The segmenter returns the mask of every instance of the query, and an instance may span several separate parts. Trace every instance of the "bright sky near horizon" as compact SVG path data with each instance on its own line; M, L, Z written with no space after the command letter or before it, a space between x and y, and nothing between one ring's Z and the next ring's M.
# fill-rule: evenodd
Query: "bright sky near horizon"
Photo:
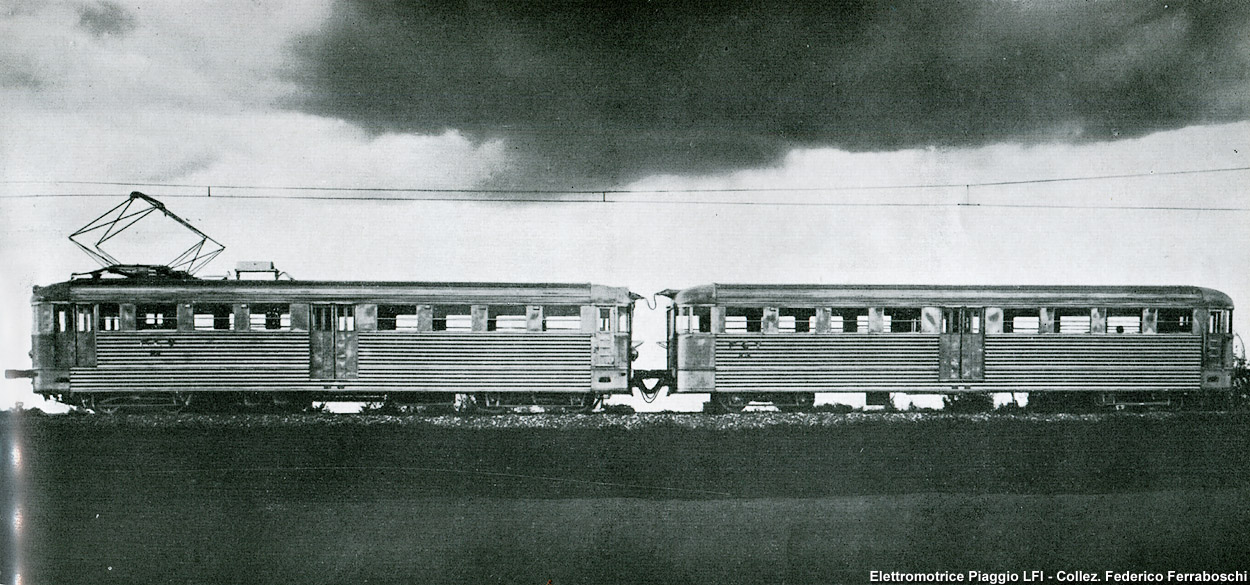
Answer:
M640 294L710 282L805 283L1184 284L1214 287L1250 304L1250 39L1250 4L1163 2L765 4L748 8L701 2L576 4L467 1L424 7L404 2L16 2L0 12L0 268L0 365L28 367L30 288L97 267L65 237L136 190L155 196L228 248L203 274L222 274L240 260L272 260L299 279L590 281L629 287ZM155 231L121 246L134 261L166 260L180 251ZM641 366L659 368L663 314L642 308L638 333L648 341ZM24 379L0 386L0 408L36 403ZM613 191L596 202L562 202L569 190ZM360 191L353 188L482 190L448 194ZM404 199L468 197L495 201L378 200L379 195ZM286 186L347 188L342 191L289 191ZM1234 326L1250 332L1244 307ZM1105 179L1002 184L1077 177Z

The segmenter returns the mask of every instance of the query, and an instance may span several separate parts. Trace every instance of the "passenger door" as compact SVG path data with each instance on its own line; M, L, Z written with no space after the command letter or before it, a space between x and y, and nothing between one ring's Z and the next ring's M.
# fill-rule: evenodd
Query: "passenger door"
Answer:
M984 310L980 308L953 308L943 309L940 339L940 353L939 376L940 381L982 381L984 377Z
M326 304L324 305L311 305L311 325L309 334L310 348L310 378L321 380L340 380L356 378L358 373L357 360L357 334L355 328L355 309L354 305Z
M92 367L96 365L95 339L95 331L96 318L94 305L56 304L54 308L53 320L54 344L53 365L54 369L68 369L74 367Z
M596 307L598 316L596 330L592 342L592 366L597 367L612 367L617 365L617 345L614 327L617 316L617 309L613 307Z
M75 353L75 367L94 367L96 363L96 335L95 331L97 320L95 305L75 305L76 316Z

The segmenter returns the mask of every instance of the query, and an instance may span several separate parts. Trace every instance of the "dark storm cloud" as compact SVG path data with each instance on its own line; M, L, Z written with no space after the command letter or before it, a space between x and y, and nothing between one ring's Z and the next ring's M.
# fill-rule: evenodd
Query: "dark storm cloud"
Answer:
M569 181L610 184L654 172L695 172L770 164L795 146L829 146L858 151L1013 142L1114 140L1194 124L1250 118L1249 2L964 2L758 3L605 1L601 3L502 0L458 2L342 2L321 35L301 39L296 77L306 91L291 106L308 112L345 119L372 130L435 133L454 128L478 139L506 138L531 171Z
M130 32L137 26L135 17L124 8L112 2L102 1L78 7L79 25L96 36L112 35L122 36Z

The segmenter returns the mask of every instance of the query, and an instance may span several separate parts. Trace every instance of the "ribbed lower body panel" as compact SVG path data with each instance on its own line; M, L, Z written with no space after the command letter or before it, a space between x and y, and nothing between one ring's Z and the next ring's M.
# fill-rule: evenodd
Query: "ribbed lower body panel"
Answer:
M984 380L939 380L940 343L938 335L906 334L803 336L803 335L717 335L715 379L716 391L745 392L789 392L893 391L910 392L991 391L1154 391L1199 390L1201 371L1201 339L1195 336L1140 335L1136 336L986 335L984 343Z
M97 367L71 369L70 388L74 393L194 391L254 392L259 391L426 392L586 392L592 387L591 336L584 334L518 333L420 333L358 332L358 375L352 378L328 380L310 379L310 344L307 332L268 332L198 331L194 332L133 332L99 333L97 340Z
M416 334L362 333L360 337L359 366L360 372L359 383L368 386L430 391L588 391L591 385L591 343L589 335L539 334Z

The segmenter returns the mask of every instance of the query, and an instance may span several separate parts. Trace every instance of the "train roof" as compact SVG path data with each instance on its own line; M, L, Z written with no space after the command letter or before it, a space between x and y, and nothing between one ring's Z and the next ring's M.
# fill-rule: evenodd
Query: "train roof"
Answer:
M673 299L676 304L715 304L719 305L816 307L821 306L863 307L879 306L991 306L1004 308L1118 306L1188 307L1193 306L1233 309L1233 302L1227 294L1213 289L1191 286L1051 286L1029 285L808 285L783 284L766 285L710 284L683 289L670 289L658 293Z
M377 281L235 280L172 279L157 277L132 278L81 278L42 287L34 286L33 299L37 302L61 301L134 302L361 302L467 304L629 304L641 297L624 288L587 283L423 282Z

